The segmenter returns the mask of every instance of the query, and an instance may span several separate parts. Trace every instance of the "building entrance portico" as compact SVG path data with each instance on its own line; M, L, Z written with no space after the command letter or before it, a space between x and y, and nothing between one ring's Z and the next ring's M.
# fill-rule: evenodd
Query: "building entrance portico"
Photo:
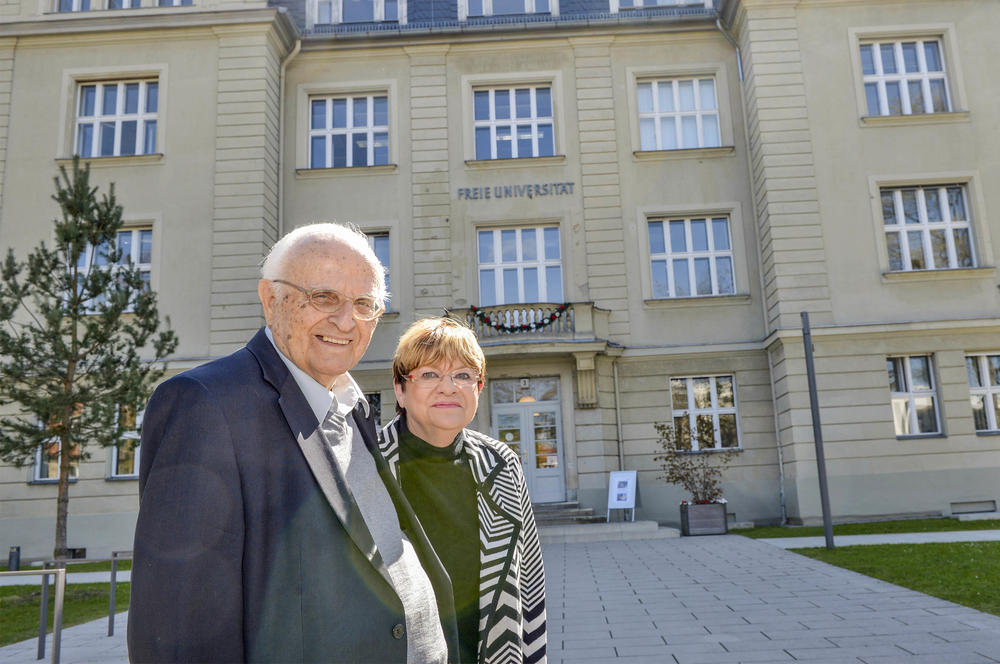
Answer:
M532 503L559 502L565 500L564 449L561 422L561 408L559 400L559 378L526 378L495 381L491 383L492 421L491 426L493 436L510 447L520 457Z

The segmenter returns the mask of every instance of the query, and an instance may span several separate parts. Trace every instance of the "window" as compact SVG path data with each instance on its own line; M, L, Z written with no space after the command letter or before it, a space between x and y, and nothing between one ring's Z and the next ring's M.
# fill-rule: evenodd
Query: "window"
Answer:
M547 86L536 87L481 89L473 91L474 102L475 159L480 160L554 156L553 111L552 107L551 88Z
M124 432L120 441L112 450L111 476L117 478L133 478L137 476L139 469L140 437L138 431L141 426L143 416L143 412L136 413L135 409L122 407L119 412L121 427Z
M896 436L902 436L940 433L936 396L931 356L927 355L920 356L890 357L887 361L893 416Z
M80 84L79 91L76 130L76 154L82 157L97 157L151 154L156 152L158 84L155 80L132 81Z
M889 188L882 188L880 192L890 271L905 271L973 267L975 263L966 191L962 184Z
M373 251L385 270L385 282L387 292L391 295L390 250L389 245L389 233L371 233L367 235L369 244ZM386 302L386 309L389 310L389 302Z
M57 482L59 478L61 454L59 441L55 441L40 446L36 449L33 477L34 482ZM75 457L71 463L70 479L78 479L79 465L78 461L79 449L75 449L71 456Z
M693 451L711 449L738 448L740 444L738 431L734 379L733 375L670 378L673 423L679 447ZM692 432L699 434L692 436Z
M141 8L141 0L108 0L108 9L116 9Z
M637 83L637 95L641 150L665 150L716 147L721 146L719 115L714 78L700 78L641 81Z
M153 232L151 228L121 229L117 235L117 248L120 253L116 265L129 265L139 270L141 278L146 288L150 288L151 273ZM109 246L105 244L95 249L92 245L88 245L78 259L78 268L81 273L85 273L92 269L107 269L111 264L112 253ZM96 312L99 304L103 300L103 296L88 303L88 309Z
M735 293L732 248L730 237L729 221L727 217L676 219L650 221L648 226L653 298L662 298L719 295L730 295Z
M385 94L347 97L315 97L310 99L310 168L334 168L384 165L389 163L388 98Z
M966 356L966 362L971 402L976 432L1000 432L1000 354L986 355Z
M467 0L468 17L492 16L526 14L545 14L550 13L550 0Z
M619 9L630 9L647 7L666 6L705 6L705 0L618 0L618 5Z
M562 302L562 276L558 227L550 227L510 228L479 231L478 238L480 301L482 306L519 303Z
M868 116L889 116L947 112L951 110L947 79L940 39L926 39L922 40L868 42L860 44L860 53Z
M315 23L325 25L340 23L373 22L388 21L392 22L400 20L401 9L405 10L405 1L395 0L317 0L317 13Z
M193 0L157 0L159 7L178 6L189 6L193 5Z
M363 394L367 401L372 412L372 416L378 427L381 422L381 392L368 392Z
M58 0L57 7L57 12L72 12L89 11L91 7L90 0Z

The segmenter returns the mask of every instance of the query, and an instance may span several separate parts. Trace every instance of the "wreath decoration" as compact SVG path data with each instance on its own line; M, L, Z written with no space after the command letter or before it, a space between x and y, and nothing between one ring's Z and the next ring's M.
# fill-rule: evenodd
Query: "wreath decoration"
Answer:
M497 331L511 333L529 331L534 331L548 327L564 315L568 307L566 304L560 304L553 313L535 322L518 325L507 325L500 320L492 317L480 308L473 305L469 308L474 317L484 324L493 328Z

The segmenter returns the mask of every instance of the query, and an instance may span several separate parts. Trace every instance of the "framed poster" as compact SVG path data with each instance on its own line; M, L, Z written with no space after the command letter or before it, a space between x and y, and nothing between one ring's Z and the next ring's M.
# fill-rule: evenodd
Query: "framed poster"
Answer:
M608 495L608 519L612 509L628 509L632 511L631 518L634 522L637 493L637 470L615 471L610 472Z

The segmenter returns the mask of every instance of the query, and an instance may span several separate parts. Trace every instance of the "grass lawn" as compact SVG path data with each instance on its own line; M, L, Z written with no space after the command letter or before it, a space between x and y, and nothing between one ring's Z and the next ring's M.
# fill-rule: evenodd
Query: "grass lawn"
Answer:
M80 563L75 564L68 560L66 566L69 575L75 572L87 572L110 571L111 567L110 561L106 562ZM131 570L132 559L123 559L118 561L118 571ZM20 570L40 569L40 567L29 564L21 563ZM0 571L6 571L7 567L6 563L0 565Z
M17 586L0 586L0 647L37 637L41 594L40 584ZM62 627L66 627L108 616L109 583L67 584ZM116 588L116 610L123 611L127 609L130 593L130 583L117 583ZM48 625L51 633L55 590L54 584L50 583L49 594Z
M869 545L840 547L831 551L824 548L792 549L796 553L985 612L1000 615L1000 555L1000 542L960 542L945 543Z
M833 525L834 535L849 535L930 532L994 529L1000 529L1000 520L962 521L951 518L929 518ZM763 538L824 536L823 526L763 526L750 529L732 529L731 533L757 539Z

